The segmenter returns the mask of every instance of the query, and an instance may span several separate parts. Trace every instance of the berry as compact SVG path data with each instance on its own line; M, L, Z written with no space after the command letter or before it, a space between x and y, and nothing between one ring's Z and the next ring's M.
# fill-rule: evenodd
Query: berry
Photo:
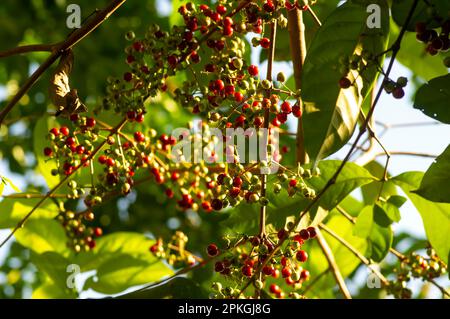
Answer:
M234 177L233 182L233 186L238 187L236 188L240 188L242 184L242 180L239 176L235 176L237 177Z
M309 234L310 239L311 238L315 238L317 235L317 233L315 227L308 227L307 230Z
M242 271L243 275L248 276L246 277L251 277L253 273L253 269L252 267L247 265L242 268Z
M304 262L308 259L308 255L306 251L302 250L301 250L296 253L296 259L300 262Z
M136 120L135 119L137 115L135 111L128 111L126 115L127 115L127 119L130 121Z
M275 8L275 7L274 3L270 0L268 0L265 4L264 2L263 8L265 11L269 13L274 12Z
M275 270L272 266L269 266L267 265L263 267L262 272L267 276L272 276Z
M262 38L259 43L260 43L261 47L265 49L268 49L270 46L270 40L267 38Z
M217 245L213 244L209 244L207 247L207 254L211 257L212 257L216 256L219 252Z
M71 146L75 145L76 141L74 137L68 137L66 140L66 144L67 146Z
M225 266L223 262L219 261L215 263L215 267L214 268L216 272L222 272L225 268Z
M306 280L308 280L310 275L309 271L304 269L304 271L303 269L300 275L300 278L305 281Z
M259 70L257 66L255 65L250 65L248 68L248 73L252 76L257 76L259 74Z
M126 82L130 82L133 78L133 74L130 72L126 72L123 77L123 78Z
M95 227L93 233L96 237L98 237L102 236L103 232L103 230L99 227Z
M145 141L145 137L143 133L138 131L139 132L135 132L134 134L134 138L136 142L141 143L139 142L143 142Z
M69 128L68 128L64 126L62 127L61 127L59 131L61 131L59 132L65 136L67 136L71 133L70 132ZM55 135L57 135L56 133Z
M56 136L60 135L59 134L59 129L57 128L53 128L50 130L50 134L51 133Z
M299 105L298 106L297 104L292 107L292 113L295 117L300 118L302 115L301 109Z
M108 156L102 155L98 158L99 163L104 164L106 163L108 158L106 157Z
M223 207L223 202L219 199L213 199L211 203L212 208L217 211L221 210Z
M346 77L342 77L339 81L339 86L343 89L349 88L351 85L351 81Z
M278 285L274 284L271 284L269 290L270 288L270 292L274 294L279 294L281 293L281 289Z
M287 238L288 233L284 228L282 229L280 229L277 234L278 238L281 240L285 238L286 236Z
M242 93L240 92L235 92L234 95L235 101L238 102L238 103L243 101L244 97Z
M221 4L217 5L216 10L217 13L221 15L224 15L226 13L227 9L224 5L219 5Z
M290 277L292 273L291 269L287 267L284 267L282 270L282 277L285 278Z
M173 190L169 188L167 189L166 189L165 193L168 198L173 198L174 194Z
M281 109L283 113L289 114L293 111L292 110L290 103L288 101L284 101L281 105Z
M310 238L310 235L307 229L302 229L299 233L300 236L302 240L306 241L307 240Z
M399 87L397 87L392 93L393 97L397 99L399 99L403 98L404 94L405 94L403 88Z
M50 147L46 147L45 149L44 147L44 155L47 156L51 156L53 152L51 148Z
M109 167L113 167L115 164L115 160L112 158L108 158L106 161L106 165Z
M86 122L86 126L92 128L96 125L96 120L93 118L87 118Z
M292 178L289 182L289 186L291 187L295 187L297 184L297 180L293 179Z

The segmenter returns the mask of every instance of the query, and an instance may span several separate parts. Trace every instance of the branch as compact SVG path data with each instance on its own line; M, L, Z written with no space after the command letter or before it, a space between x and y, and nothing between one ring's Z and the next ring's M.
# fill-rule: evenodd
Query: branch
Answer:
M314 20L316 24L320 27L322 26L322 24L320 20L315 13L311 7L312 6L307 6L307 11L310 13Z
M323 236L319 229L317 232L317 239L320 246L328 262L331 271L338 285L341 292L346 299L352 299L351 295L347 287L343 278L331 249Z
M37 81L41 76L60 56L63 52L71 48L88 35L100 25L116 10L127 0L113 0L108 6L98 12L93 18L88 20L83 26L69 35L66 40L57 45L52 53L28 79L0 113L0 126L8 114L26 93Z
M323 230L337 240L345 247L351 251L357 258L361 260L361 262L367 266L381 281L385 286L389 285L388 281L384 276L378 269L374 268L372 263L362 254L349 243L325 225L321 223L320 222L319 227L319 228Z
M75 168L71 174L66 176L55 186L43 197L39 201L32 209L28 214L24 216L9 234L0 244L1 249L5 244L15 233L19 229L23 227L25 223L36 210L44 203L46 199L50 198L61 186L69 180L71 176L79 170L83 165L82 163ZM91 154L87 156L86 162L92 160L95 156L107 142L107 139L105 139L93 150ZM115 126L109 135L110 136L115 134L124 126L127 121L125 117L116 127Z
M59 45L57 44L35 44L33 45L28 45L20 46L0 52L0 58L2 58L14 55L32 52L51 52Z
M303 65L305 60L306 54L305 27L303 21L303 12L296 7L294 10L288 10L288 25L290 45L291 56L293 64L295 84L297 90L301 90L301 80ZM309 159L304 146L304 138L302 116L298 117L296 144L296 156L297 162L303 164L307 163ZM298 102L302 113L303 111L303 106L301 98L298 98Z
M50 196L46 194L32 193L20 193L16 194L6 195L1 196L4 198L15 199L28 199L43 198L47 196L49 198L69 198L70 196L66 194L51 194Z
M400 151L389 151L390 155L395 155L412 156L430 158L436 158L438 155L431 154L425 153L416 152ZM387 154L383 153L385 152L375 153L375 157L385 156Z
M269 50L267 71L266 78L267 80L272 81L273 64L275 52L275 45L277 26L277 22L275 19L270 25L270 31L271 29L270 38L270 45ZM264 152L267 154L267 148L268 144L269 134L268 130L270 122L270 109L266 107L264 114L264 122L263 126L265 130L264 136L265 140L263 146L266 148ZM259 235L261 238L265 237L265 232L266 224L265 226L266 214L266 206L261 206L260 213L260 222ZM261 196L264 197L266 196L267 180L267 175L265 171L261 176ZM266 94L270 96L271 91L269 89Z

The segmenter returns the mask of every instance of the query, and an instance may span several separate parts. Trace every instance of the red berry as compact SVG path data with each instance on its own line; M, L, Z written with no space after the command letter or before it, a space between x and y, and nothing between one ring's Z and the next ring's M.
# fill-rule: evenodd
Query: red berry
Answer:
M290 277L292 273L291 269L287 267L284 267L282 270L282 277L285 278Z
M216 90L220 91L224 90L225 86L224 82L221 80L219 79L214 82L214 86Z
M234 95L235 91L235 89L234 85L227 85L226 87L225 85L224 91L225 89L225 94L228 95Z
M274 284L271 284L269 290L270 288L270 292L274 294L278 294L281 293L281 289L278 285Z
M317 233L315 227L308 227L307 230L309 234L309 236L311 239L316 237L317 235Z
M242 271L243 275L248 276L246 277L251 277L253 273L253 269L252 267L247 265L242 268Z
M282 112L288 114L292 112L292 109L290 103L287 101L285 101L281 104L281 108Z
M310 237L309 233L306 229L302 229L299 233L300 236L303 241L305 241L309 239Z
M138 113L135 119L136 122L141 123L144 121L144 115L143 113L139 113L139 115Z
M211 203L212 208L217 211L221 210L223 206L223 202L219 199L215 198L217 199L213 199Z
M135 120L136 116L137 115L135 111L128 111L127 114L127 118L130 122L131 121Z
M69 146L74 146L76 142L75 138L73 137L68 137L66 140L66 145Z
M275 270L272 266L269 266L267 265L263 267L262 272L267 276L272 276Z
M237 177L234 177L233 182L233 186L240 188L242 184L242 180L239 176L235 176Z
M143 46L142 42L138 41L134 43L133 42L133 47L135 50L140 52L144 50L144 44Z
M178 57L175 55L170 55L167 59L168 62L171 67L175 67L177 65L178 61Z
M51 133L56 136L60 135L59 134L59 129L57 128L53 128L50 130L50 134Z
M107 159L108 159L106 155L100 155L98 159L99 163L104 164L106 163Z
M304 269L304 271L303 269L300 275L300 277L302 280L306 280L309 279L310 274L308 270Z
M86 126L91 128L95 126L96 124L96 120L93 118L87 118L86 122Z
M217 245L213 244L211 244L207 246L207 254L211 257L212 257L216 256L219 252Z
M305 262L308 258L308 255L306 251L302 250L298 251L296 255L296 259L301 262Z
M211 203L207 201L203 202L202 203L202 207L206 212L210 212L212 209Z
M231 26L225 26L223 29L223 35L228 37L232 35L233 33L233 27Z
M50 147L46 147L45 149L44 147L44 155L47 156L51 156L53 152L51 148Z
M215 267L214 268L216 272L222 272L225 268L225 266L223 262L219 261L215 263Z
M273 2L270 0L268 0L263 6L263 8L265 11L270 13L274 11L275 10L275 6Z
M160 245L157 243L153 244L152 246L150 246L149 250L153 253L154 253L158 252Z
M115 160L112 158L108 158L106 161L106 165L110 167L114 166L115 164Z
M267 49L270 47L270 40L267 38L263 38L260 40L260 44L262 48Z
M231 26L233 25L233 21L231 17L226 17L222 20L224 21L222 22L224 27Z
M237 197L240 193L240 188L236 187L234 187L230 190L229 195L233 198Z
M238 103L243 101L244 97L242 93L240 92L235 92L234 95L235 101L238 102Z
M145 137L143 133L138 131L134 133L134 138L136 142L141 143L139 142L143 142L145 141Z
M284 123L287 121L287 115L289 114L283 113L278 113L276 117L279 122L283 124Z
M79 119L79 115L75 113L70 115L70 120L73 122L77 122Z
M123 77L123 78L126 82L130 82L133 78L133 76L131 72L126 72Z
M254 120L253 124L257 127L261 127L263 125L264 119L261 117L256 117Z
M285 238L286 236L287 238L288 232L283 228L279 230L277 234L277 235L280 240Z
M165 193L168 198L173 198L174 194L173 190L169 188L167 189L166 189Z
M302 115L301 109L299 105L298 106L297 104L292 107L292 113L295 117L300 118Z
M60 134L61 132L64 136L68 136L70 133L70 131L68 127L63 126L63 127L60 128Z
M97 238L98 237L102 236L103 232L101 228L99 227L95 227L94 230L94 234Z
M81 155L82 154L85 152L85 147L81 145L78 145L76 148L76 153Z
M351 81L346 77L342 77L339 81L339 86L344 89L349 88L351 85Z
M283 267L286 267L288 263L288 258L284 256L282 257L280 262Z
M405 94L403 88L399 87L397 87L392 93L393 97L397 99L402 99Z
M257 76L259 74L259 70L257 66L255 65L250 65L248 68L248 73L252 76Z
M224 15L226 13L227 9L224 5L219 5L221 4L217 5L216 10L216 12L222 15Z

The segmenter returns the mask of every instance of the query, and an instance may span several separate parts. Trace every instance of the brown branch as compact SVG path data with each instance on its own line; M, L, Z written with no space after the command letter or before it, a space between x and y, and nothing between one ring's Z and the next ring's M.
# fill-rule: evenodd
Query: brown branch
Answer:
M59 45L57 44L35 44L33 45L28 45L20 46L0 52L0 58L8 57L14 55L32 52L51 52Z
M389 285L388 281L384 276L378 269L374 268L372 263L362 254L349 243L344 239L338 235L324 224L320 223L319 228L323 230L338 241L345 247L349 250L364 264L376 275L385 286Z
M331 249L322 234L320 230L317 230L317 239L320 246L328 262L331 271L338 285L341 292L346 299L352 299L351 295L347 287L337 264L335 258Z
M84 165L82 163L75 168L71 174L66 176L55 186L43 197L39 201L32 209L28 214L23 217L4 240L0 243L0 248L4 246L4 245L15 233L19 229L23 227L25 223L30 217L45 201L45 200L49 198L65 183ZM87 158L86 161L92 160L95 156L107 142L107 139L103 140L92 152ZM109 136L112 136L118 132L124 126L127 121L125 117L116 127L114 127Z
M53 194L49 196L47 194L31 193L20 193L16 194L6 195L1 196L4 198L11 199L30 199L43 198L47 196L49 197L47 198L69 198L70 196L71 195L63 194Z
M93 18L88 20L83 26L72 33L62 42L55 47L52 53L28 79L0 113L0 126L8 114L26 93L37 81L41 76L60 56L63 52L71 48L88 35L100 25L116 10L127 0L113 0L108 6L98 12Z
M295 84L297 90L300 90L302 85L301 82L302 70L306 55L305 27L303 21L303 12L297 8L288 11L288 26L290 45L291 56L293 64ZM296 144L296 154L297 162L303 164L308 163L308 156L305 149L304 142L304 137L302 116L298 117ZM301 110L303 113L303 104L301 98L298 98L298 102Z
M430 158L436 158L438 155L431 154L425 153L416 152L400 151L389 151L390 155L395 155L412 156ZM382 152L375 154L375 157L385 156L387 155L383 152Z

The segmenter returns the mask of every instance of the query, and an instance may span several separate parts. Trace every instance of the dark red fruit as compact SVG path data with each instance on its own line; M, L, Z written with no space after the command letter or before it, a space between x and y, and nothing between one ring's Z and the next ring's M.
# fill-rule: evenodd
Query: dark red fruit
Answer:
M298 251L296 255L296 259L300 262L304 262L308 259L308 255L306 251L302 250Z
M219 261L215 263L215 267L214 268L216 272L222 272L225 268L225 266L223 262Z
M98 237L102 236L103 232L103 230L99 227L95 227L94 230L94 234L97 238Z
M317 235L317 233L315 227L308 227L307 230L309 234L309 236L311 239L316 237Z
M351 81L346 77L342 77L339 81L339 86L344 89L349 88L351 85Z
M274 284L271 284L269 290L270 288L270 292L274 294L279 294L281 293L281 289L278 285Z
M248 73L252 76L257 76L259 74L259 70L257 66L255 65L250 65L248 68Z
M215 256L219 253L219 249L218 249L217 245L213 244L209 244L207 247L207 253L210 257L214 257Z
M212 208L217 211L221 210L223 206L223 204L222 200L218 199L213 199L211 203Z
M302 229L299 233L300 236L303 241L304 239L304 241L309 239L310 237L309 233L307 229Z
M395 89L394 90L392 93L393 97L397 99L399 99L403 98L404 94L405 94L403 88L399 87Z
M141 143L139 142L143 142L145 141L145 137L143 133L138 131L139 132L135 132L134 134L134 138L136 142Z
M59 132L65 136L68 136L70 133L70 131L68 127L62 126L64 127L61 127L59 131L61 131Z
M53 152L51 148L50 147L46 147L44 150L44 155L47 156L51 156Z
M253 269L252 267L247 265L242 268L242 272L244 276L251 277L253 273Z

